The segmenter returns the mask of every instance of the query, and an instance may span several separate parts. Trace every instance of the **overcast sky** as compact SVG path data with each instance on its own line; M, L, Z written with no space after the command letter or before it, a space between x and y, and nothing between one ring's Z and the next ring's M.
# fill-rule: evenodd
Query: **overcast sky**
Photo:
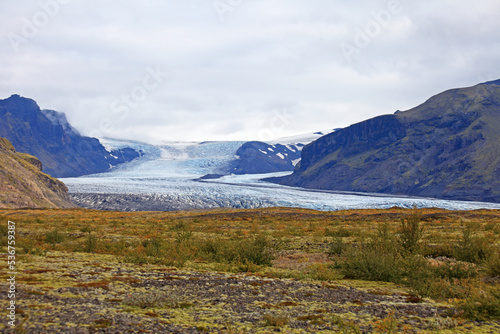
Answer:
M154 142L182 140L262 140L346 126L374 116L411 108L444 90L500 78L500 0L428 0L350 0L90 0L1 0L0 8L0 100L16 93L34 99L42 109L53 109L65 112L71 124L84 134Z

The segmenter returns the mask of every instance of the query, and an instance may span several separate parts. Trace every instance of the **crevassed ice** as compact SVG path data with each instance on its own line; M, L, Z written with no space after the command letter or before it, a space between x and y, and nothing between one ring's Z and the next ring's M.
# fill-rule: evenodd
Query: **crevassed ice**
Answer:
M469 210L482 208L491 209L500 209L500 204L493 203L454 201L374 194L361 194L317 191L277 185L260 181L264 177L288 175L289 172L260 175L229 175L213 180L195 181L198 177L216 172L234 159L235 152L244 142L207 142L205 143L168 143L158 146L141 147L148 153L144 156L129 163L119 166L108 172L75 178L62 179L72 193L149 194L169 195L181 203L190 203L190 207L202 209L216 207L243 207L247 208L278 206L306 208L320 210L336 210L347 209L403 207L436 207L453 210ZM106 143L110 146L117 147L118 143ZM141 145L136 144L136 150Z

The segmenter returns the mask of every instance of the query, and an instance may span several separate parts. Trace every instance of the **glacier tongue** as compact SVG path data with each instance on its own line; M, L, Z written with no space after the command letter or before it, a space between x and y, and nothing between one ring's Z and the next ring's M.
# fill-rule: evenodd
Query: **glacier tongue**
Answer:
M150 210L166 210L203 209L220 207L241 208L252 208L277 206L329 210L368 208L411 207L437 207L454 210L487 208L492 209L500 209L500 204L453 201L373 194L360 194L337 192L325 192L282 186L259 181L265 177L283 175L290 172L259 175L228 175L215 179L196 181L202 176L208 174L216 174L235 158L235 153L244 142L165 143L157 146L127 141L121 141L105 139L105 147L118 148L129 147L145 152L143 156L129 163L121 165L106 173L90 175L76 178L61 179L68 187L74 201L81 206L90 208L131 211Z

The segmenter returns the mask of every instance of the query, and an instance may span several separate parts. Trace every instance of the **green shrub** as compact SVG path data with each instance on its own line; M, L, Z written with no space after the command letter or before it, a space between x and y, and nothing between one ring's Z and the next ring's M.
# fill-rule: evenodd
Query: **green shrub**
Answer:
M199 255L206 260L219 263L225 263L230 262L234 259L235 255L232 248L232 243L219 237L208 239L201 243Z
M448 242L444 242L446 243L438 244L433 244L431 245L427 244L420 248L419 254L420 254L425 257L435 258L439 257L454 258L455 256L455 249L454 245Z
M238 263L245 264L245 263L257 265L271 266L275 256L275 246L267 236L259 234L255 237L250 239L223 239L219 237L198 242L198 256L206 260L221 263Z
M500 276L500 255L498 251L498 249L488 260L485 264L485 270L487 275L491 277L493 277Z
M172 231L183 231L188 229L188 224L186 224L186 222L182 220L181 220L177 222L169 229Z
M36 255L44 256L46 252L45 250L36 248L35 243L33 239L27 239L29 240L24 239L17 243L19 249L22 249L22 253L21 251L20 253Z
M433 285L435 281L435 276L434 276L431 268L426 259L420 256L415 256L415 255L405 259L403 267L404 269L404 274L403 283L409 287L411 291L411 293L417 296L428 296L432 293Z
M324 235L328 237L349 237L353 235L353 231L350 230L343 227L340 227L340 228L333 230L331 230L327 228L325 230Z
M328 255L333 256L340 255L345 251L346 247L346 246L342 238L343 237L335 237L333 241L333 242L330 243L329 246L327 253Z
M85 240L83 248L84 251L90 253L95 251L97 247L98 241L97 237L93 234L91 233L90 232Z
M8 236L6 235L0 235L0 247L8 246Z
M158 237L153 237L153 238L145 240L144 240L142 244L145 249L145 254L150 257L164 257L165 255L163 249L164 251L165 245L163 239L162 239Z
M394 254L399 254L401 251L400 245L398 243L395 235L391 232L390 227L388 222L384 222L377 226L377 233L373 236L370 244L374 249L376 251L389 253Z
M472 224L468 223L463 227L462 232L461 238L456 246L454 251L454 255L457 260L469 262L474 263L480 263L485 261L491 254L492 249L489 242L484 237L480 237L476 235L478 228L478 224Z
M416 252L418 248L418 244L423 235L424 228L421 224L421 219L417 209L414 209L408 219L402 219L400 224L399 231L399 242L402 248L406 251L410 253Z
M351 248L344 254L344 259L340 264L340 271L346 278L353 279L360 279L376 281L394 282L398 282L401 280L403 272L401 264L403 260L399 254L387 252L369 245L359 249Z
M4 221L4 217L2 216L0 216L0 236L7 236L8 232L8 230L7 221Z
M274 248L269 240L266 236L259 234L255 238L248 240L236 242L235 250L237 255L236 260L243 263L247 262L252 263L258 265L271 266L274 259Z
M471 296L458 304L463 311L465 316L471 320L482 321L493 319L500 319L500 290L496 290L489 291L477 291L473 292Z
M204 239L195 236L189 231L179 231L176 236L175 242L166 241L158 236L144 241L136 246L138 249L127 257L127 262L142 263L162 263L168 265L182 266L188 261L200 260L211 262L226 264L243 264L249 268L255 268L255 266L271 266L275 253L275 245L268 237L261 235L248 239L239 238L233 239L224 239L220 237Z
M66 238L66 236L58 230L56 228L55 230L48 232L45 235L45 242L51 244L58 244L64 242Z
M193 232L188 230L178 230L176 234L175 241L176 243L180 243L187 242L191 239L193 238Z
M458 279L472 278L477 277L478 273L476 268L472 265L465 263L445 263L431 269L435 277L441 278L449 280Z
M443 300L451 298L465 298L469 295L472 279L478 275L477 270L472 266L468 264L456 263L444 263L438 266L431 266L426 259L420 256L414 256L404 260L404 265L405 270L403 283L409 287L414 295L425 297L431 297L438 300Z
M92 231L92 229L90 227L86 226L81 228L80 227L80 232L85 233L91 233Z

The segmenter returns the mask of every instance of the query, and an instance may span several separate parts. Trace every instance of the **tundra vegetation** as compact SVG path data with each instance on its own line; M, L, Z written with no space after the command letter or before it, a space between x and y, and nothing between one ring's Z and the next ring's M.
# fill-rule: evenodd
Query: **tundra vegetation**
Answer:
M0 244L6 254L8 220L16 222L17 278L17 332L72 332L85 328L89 332L124 331L198 333L265 333L279 330L286 333L439 332L443 333L498 332L500 328L500 211L485 210L469 211L449 211L438 209L416 209L356 210L329 212L284 208L249 210L220 209L207 211L172 212L137 212L131 213L77 209L23 210L0 210ZM1 271L2 290L6 289L7 272ZM1 310L5 313L6 301L2 299Z

